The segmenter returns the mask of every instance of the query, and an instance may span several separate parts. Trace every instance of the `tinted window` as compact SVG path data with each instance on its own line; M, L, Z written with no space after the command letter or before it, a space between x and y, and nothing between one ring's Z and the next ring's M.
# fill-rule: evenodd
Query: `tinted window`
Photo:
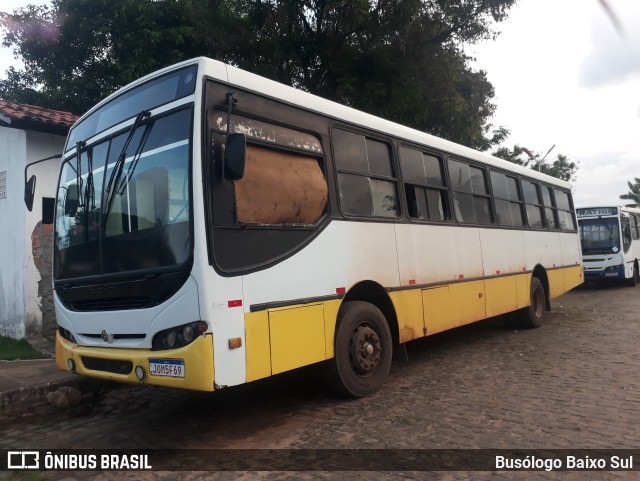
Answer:
M368 174L369 170L367 156L365 137L361 135L339 129L334 129L332 139L334 148L336 165L338 169L343 170Z
M427 183L431 185L435 185L444 186L445 184L443 179L442 168L442 163L440 158L435 157L423 154L423 159L425 168Z
M536 229L540 229L544 228L543 213L542 208L532 205L527 205L527 215L530 227Z
M518 182L516 178L508 176L504 174L491 171L491 179L495 202L497 218L498 222L502 225L509 226L524 226L524 220L522 210L522 204L518 186Z
M342 209L346 214L372 216L373 214L373 204L370 189L369 178L367 177L344 173L338 173L338 186L340 202Z
M552 199L552 193L551 188L545 186L541 186L542 197L543 201L545 217L545 221L546 225L549 229L556 230L558 229L558 224L556 220L556 211Z
M537 187L534 183L527 181L523 180L522 182L523 194L525 202L539 205L541 204L539 195Z
M569 198L568 193L557 190L555 190L556 207L559 209L566 210L571 210L570 201L569 203Z
M471 192L478 193L487 194L487 190L486 183L483 170L469 166L472 189Z
M555 200L560 228L564 231L572 231L576 230L576 225L571 203L570 194L567 192L554 189Z
M464 223L469 223L488 224L493 222L493 218L491 210L490 197L487 195L488 189L484 170L455 160L448 161L453 194L454 203L453 207L457 220Z
M449 170L452 189L461 192L472 192L472 188L469 170L469 166L460 162L449 160Z
M422 220L443 221L450 219L448 206L446 185L444 179L441 159L411 148L401 147L400 152L400 160L410 218Z
M523 192L523 196L526 203L526 210L529 226L535 229L542 229L546 226L545 222L546 214L543 208L538 185L530 181L522 180L521 184Z
M386 143L358 134L340 129L334 129L332 136L334 157L338 173L338 186L340 206L344 214L394 218L400 215L398 192L392 160L390 146Z
M366 141L366 155L369 165L369 173L373 175L391 177L393 177L392 167L390 160L389 148L387 144L367 138Z

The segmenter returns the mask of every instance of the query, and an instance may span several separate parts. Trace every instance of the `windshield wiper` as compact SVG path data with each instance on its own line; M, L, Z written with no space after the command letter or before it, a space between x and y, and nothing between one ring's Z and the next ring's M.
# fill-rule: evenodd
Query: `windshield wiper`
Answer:
M82 196L83 194L82 189L81 166L81 154L82 142L77 142L76 147L76 184L78 195L78 205L84 205Z
M86 186L84 190L84 200L79 199L79 203L83 206L88 216L89 210L95 209L95 191L93 177L93 168L92 157L88 151L87 154L87 175ZM82 141L76 142L76 158L81 159L82 148L86 143ZM81 190L80 185L79 187L79 193ZM80 174L78 171L78 177ZM81 199L81 194L79 196Z
M129 183L132 176L135 171L137 164L140 158L148 137L152 129L152 125L149 125L144 131L141 139L136 150L133 155L129 166L123 178L114 187L115 191L118 195L123 195Z
M105 188L105 191L107 195L105 209L105 222L109 213L113 199L115 195L112 191L114 184L117 185L122 173L126 157L126 152L135 134L143 119L150 116L150 111L141 111L136 117L128 136L117 159L109 180Z

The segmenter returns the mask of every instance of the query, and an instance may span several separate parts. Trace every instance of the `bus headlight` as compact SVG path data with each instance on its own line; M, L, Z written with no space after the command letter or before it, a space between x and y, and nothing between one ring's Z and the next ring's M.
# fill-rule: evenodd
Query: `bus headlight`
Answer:
M192 326L188 325L183 328L182 335L185 342L190 342L193 340L194 330Z
M167 329L159 332L153 337L152 344L152 350L162 350L179 348L189 344L199 335L203 335L208 329L208 324L203 321L198 321Z
M616 265L607 267L605 270L606 271L616 271L621 269L625 266L621 264L620 265Z
M71 332L59 326L58 327L58 331L63 338L75 344L77 344L77 342L75 338Z

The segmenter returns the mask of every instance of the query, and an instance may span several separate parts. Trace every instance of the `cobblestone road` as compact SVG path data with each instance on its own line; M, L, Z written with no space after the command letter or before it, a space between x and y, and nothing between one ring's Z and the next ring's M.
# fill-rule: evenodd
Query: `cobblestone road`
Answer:
M492 319L413 343L409 348L409 362L395 363L383 391L363 400L336 399L327 392L317 372L305 370L229 390L208 394L146 388L120 389L107 392L90 405L81 406L63 416L20 420L2 427L0 448L49 449L74 448L468 448L640 448L640 314L640 288L585 286L556 300L544 326L538 330L518 331L505 328L500 319ZM410 472L398 473L343 472L337 473L217 473L156 472L150 473L99 473L98 479L157 479L161 480L224 479L425 479L639 479L640 473L569 472L563 474L538 472L467 473L455 472L425 473ZM47 473L47 479L92 479L96 473L61 473Z

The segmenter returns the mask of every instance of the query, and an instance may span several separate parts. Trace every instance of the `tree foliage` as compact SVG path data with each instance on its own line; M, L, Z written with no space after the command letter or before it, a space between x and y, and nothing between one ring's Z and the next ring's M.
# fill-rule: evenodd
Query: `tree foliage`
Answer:
M627 205L632 206L640 206L640 178L635 177L633 183L630 181L626 182L628 183L629 192L625 194L620 195L619 198L623 200L629 200L633 202Z
M571 161L565 154L557 154L553 160L548 160L543 157L540 152L535 152L516 144L512 149L503 146L494 151L493 155L516 164L521 165L566 181L575 181L578 168L578 163Z
M504 139L504 129L493 129L488 122L494 111L494 91L484 72L473 69L462 45L494 36L494 24L504 19L515 0L118 0L53 0L52 7L32 6L2 16L3 44L13 48L16 56L23 59L25 66L22 70L11 68L0 82L0 96L14 101L34 103L81 113L115 89L143 75L176 62L201 55L215 58L338 102L486 151Z

